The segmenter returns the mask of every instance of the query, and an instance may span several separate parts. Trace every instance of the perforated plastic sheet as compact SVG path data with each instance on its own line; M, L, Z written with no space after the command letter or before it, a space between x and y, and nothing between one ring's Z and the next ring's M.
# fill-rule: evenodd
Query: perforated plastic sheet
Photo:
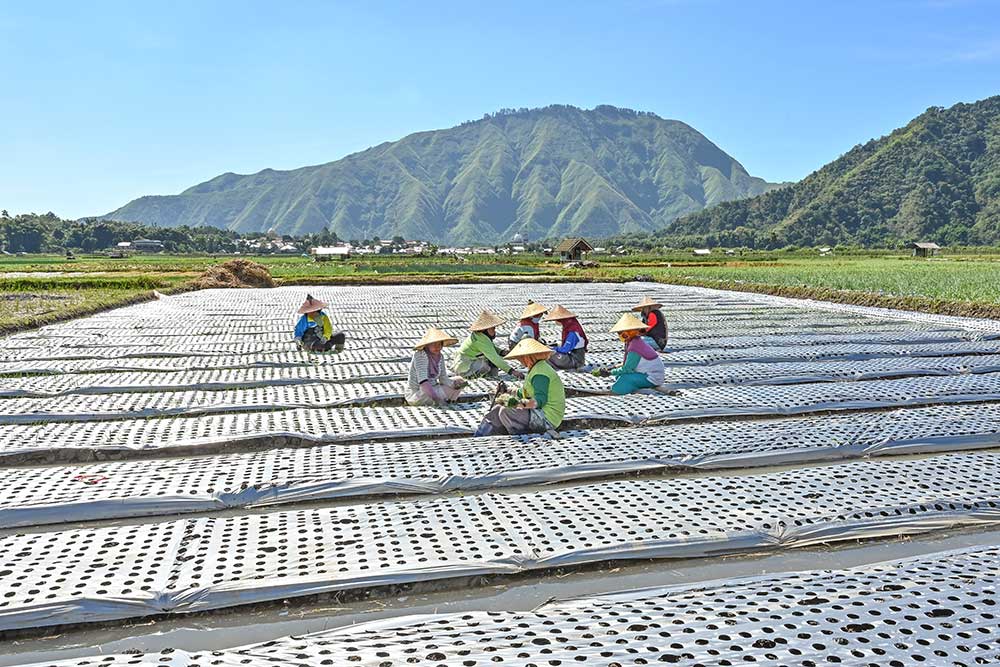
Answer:
M1000 400L1000 373L940 377L923 377L859 382L740 386L713 386L682 390L679 395L671 396L654 392L617 396L586 396L574 399L568 412L573 418L627 420L637 424L720 416L789 415L831 410L854 410ZM593 382L582 375L572 382Z
M105 360L108 364L120 359L126 368L136 359L160 359L183 358L184 368L202 368L202 358L208 364L212 364L211 357L219 357L230 360L238 356L245 361L259 358L266 362L273 359L281 363L300 360L305 355L294 345L259 346L249 344L220 348L208 346L197 347L184 345L158 347L142 346L118 346L75 348L41 348L30 350L12 350L0 352L0 361L13 369L31 369L36 367L34 362L58 362L88 360ZM409 360L412 350L405 355L400 349L384 348L373 348L362 350L347 350L338 354L310 355L317 363L341 363ZM20 372L16 370L4 372Z
M392 341L362 338L371 330L367 328L352 333L352 339L346 355L308 355L300 352L296 358L285 359L296 352L261 355L229 356L202 356L195 358L175 357L43 360L27 361L20 360L0 361L0 374L35 374L130 370L191 370L207 368L234 368L253 367L256 360L247 357L282 357L274 362L289 365L357 361L364 358L363 354L351 354ZM868 340L868 334L899 331L905 335L913 332L914 324L906 322L842 322L804 315L788 322L780 320L761 321L744 317L730 317L718 314L702 323L671 322L671 338L676 347L683 349L710 346L712 339L731 337L734 331L755 335L753 346L759 346L762 337L768 334L795 334L803 337L807 344L810 337L826 335L832 332L853 334L853 340ZM453 334L464 330L464 322L459 322L449 326ZM417 322L410 320L407 341L411 338ZM965 334L964 330L941 328L946 332ZM197 329L177 327L181 330L197 333ZM449 327L445 322L430 322L439 325ZM929 326L929 330L939 330Z
M850 360L860 360L887 357L910 356L915 357L952 356L1000 353L1000 341L994 340L925 344L841 343L830 343L800 346L766 346L739 348L718 348L671 351L663 355L664 362L667 366L730 363L761 363L787 361ZM604 353L587 356L594 363L620 363L621 352L614 354Z
M675 332L673 346L680 349L759 347L763 341L770 345L806 345L863 340L870 342L913 344L973 340L978 336L962 330L927 331L898 328L871 327L858 330L801 332L806 322L794 322L779 330L755 331L751 334L733 335L732 331L719 330L717 321L715 327ZM154 352L161 349L174 350L179 345L224 352L232 346L260 344L267 349L292 350L290 333L276 331L236 334L166 334L156 337L144 331L128 335L113 334L59 336L9 341L4 349L38 351L56 345L62 348L86 350L94 348L120 347L147 348ZM416 325L390 327L371 325L348 332L352 348L386 347L406 349L419 340L421 333ZM617 338L610 335L602 328L587 335L592 343L617 343ZM550 338L556 340L558 329L551 325L545 325ZM464 329L462 323L451 322L445 325L454 330Z
M671 390L722 385L769 385L883 379L911 376L941 376L1000 372L1000 355L974 355L970 356L946 357L890 358L859 361L788 362L732 364L721 364L705 366L672 366L667 369L663 388ZM566 386L580 392L609 394L614 377L601 378L585 373L563 373L562 377Z
M682 344L696 344L699 327L707 338L719 339L719 317L764 329L774 326L777 336L822 326L855 327L867 340L940 340L950 337L988 337L996 335L1000 327L989 321L820 304L759 295L727 293L701 289L646 284L606 285L500 285L345 288L328 287L233 291L204 291L176 296L91 317L85 321L55 325L5 339L0 348L30 354L62 353L72 349L52 346L79 345L75 353L98 353L103 345L116 345L129 354L170 354L178 343L187 351L200 343L210 353L252 353L248 345L287 346L296 306L304 291L313 291L329 302L336 327L348 329L358 344L371 334L392 338L395 333L414 335L416 325L435 324L462 327L485 305L512 319L529 295L539 301L566 304L581 315L595 334L603 333L620 311L629 309L641 294L659 295L667 304L670 323ZM825 335L850 335L850 331L832 331ZM386 302L394 303L390 312L380 308ZM592 299L596 290L602 298Z
M112 341L102 344L80 345L64 345L54 348L46 345L38 346L25 346L7 345L4 351L4 359L27 358L48 358L55 353L56 358L72 355L82 358L90 357L97 358L107 355L138 356L175 356L188 354L199 355L234 355L255 354L271 352L294 351L298 348L292 340L272 343L250 339L244 342L222 343L213 343L192 335L188 340L174 339L169 343L162 344L117 344Z
M966 332L932 332L905 330L899 331L869 330L864 332L827 332L815 331L804 334L800 331L776 333L755 332L750 334L737 335L692 337L688 336L675 336L671 338L670 347L675 350L722 349L758 347L764 344L771 346L802 346L857 342L893 344L920 344L962 342L976 339Z
M131 372L66 374L3 380L0 397L42 397L75 394L100 394L202 390L218 391L226 389L309 384L319 382L377 382L405 379L408 369L406 362L376 362L368 363L257 367L168 372ZM951 375L1000 371L1000 354L938 357L901 357L853 361L794 362L723 364L704 366L670 366L665 387L672 389L733 384L754 385L873 379L925 375ZM598 378L578 373L563 373L563 380L568 387L583 392L609 393L613 378Z
M253 412L300 407L320 408L382 403L403 400L408 383L401 381L362 383L322 383L279 385L266 385L259 388L160 392L156 393L72 394L46 398L7 398L0 401L0 424L71 421L107 420L180 415L216 414L226 412ZM461 390L464 400L481 398L495 389L496 381L474 380Z
M185 371L268 368L291 368L347 365L396 364L408 362L410 354L404 359L401 353L390 351L380 351L371 356L364 351L347 350L337 354L310 354L297 350L291 352L245 355L233 355L148 357L43 359L0 362L0 374L20 375L75 374L131 372L180 372Z
M129 402L115 412L107 412L97 416L116 421L94 420L93 403L104 396L69 396L56 399L4 399L4 405L21 405L25 412L0 416L8 424L0 425L0 456L16 462L33 455L54 455L63 460L79 460L86 452L205 446L262 437L293 435L310 439L355 440L372 437L385 439L407 435L444 433L467 433L474 429L486 408L484 404L465 404L453 409L394 408L278 410L274 398L261 398L258 389L242 393L255 401L229 402L208 398L201 405L191 405L184 393L111 395L114 402L153 397L159 410L175 409L189 415L204 414L200 419L172 417L150 420L131 419L128 410L138 410L139 403ZM566 421L591 420L644 424L719 416L779 416L815 412L1000 401L1000 372L977 375L911 378L850 383L826 383L762 386L720 386L684 390L677 397L655 393L620 396L586 396L567 399ZM92 418L72 424L58 422L87 418L79 413L53 411L56 401L84 401L79 408L88 410ZM257 408L268 412L256 412L228 422L222 419L229 410L243 412ZM351 385L323 385L322 400ZM307 427L290 431L285 427L291 414ZM269 389L292 392L303 388L294 386ZM228 392L191 392L226 396ZM489 381L481 381L484 389L493 387ZM470 385L470 391L480 391L479 385ZM36 407L31 401L45 401ZM143 410L153 410L145 402Z
M0 630L216 608L337 590L487 574L502 574L615 559L707 556L751 550L790 548L848 539L918 533L964 524L1000 523L1000 456L987 454L962 454L912 461L874 461L760 475L620 481L516 495L488 494L217 518L199 518L154 524L0 537L0 565L11 572L0 581ZM157 552L141 553L145 543L160 545ZM120 577L124 567L132 576Z
M262 367L235 369L203 370L152 373L135 372L69 374L5 380L0 388L0 397L42 397L72 394L104 394L134 392L150 392L246 388L326 382L341 383L348 382L401 380L407 378L408 364L404 362L377 362L366 363L284 367Z
M456 404L447 408L382 407L279 410L261 413L239 413L151 419L24 424L0 426L0 460L8 464L37 460L89 460L96 455L122 455L132 451L142 451L230 447L263 439L271 446L280 446L283 437L319 442L374 440L472 434L485 409L482 404Z
M666 469L712 469L790 464L901 453L954 451L1000 446L1000 405L980 406L942 406L857 415L834 415L750 422L684 423L633 429L602 429L566 432L558 441L539 436L468 438L398 442L369 442L162 460L142 460L70 466L0 469L0 527L20 526L211 510L353 496L402 493L417 494L544 483Z
M549 603L528 612L474 612L419 615L375 621L324 632L211 653L178 653L172 650L135 656L112 656L51 663L51 667L146 664L204 667L211 665L357 665L371 667L461 665L472 667L491 665L642 665L655 664L722 665L752 664L789 665L848 664L874 667L923 664L965 667L1000 662L1000 636L996 633L995 594L1000 576L1000 550L990 547L948 552L848 569L759 576L630 591Z

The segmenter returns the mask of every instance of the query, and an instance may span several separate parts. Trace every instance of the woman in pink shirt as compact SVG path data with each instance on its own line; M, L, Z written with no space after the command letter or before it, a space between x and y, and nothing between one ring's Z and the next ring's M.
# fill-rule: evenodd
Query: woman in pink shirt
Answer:
M618 334L625 346L625 355L621 367L611 371L616 380L611 390L613 394L620 395L633 393L641 389L656 387L664 383L664 366L659 354L643 340L642 335L649 327L634 316L626 313L610 331Z

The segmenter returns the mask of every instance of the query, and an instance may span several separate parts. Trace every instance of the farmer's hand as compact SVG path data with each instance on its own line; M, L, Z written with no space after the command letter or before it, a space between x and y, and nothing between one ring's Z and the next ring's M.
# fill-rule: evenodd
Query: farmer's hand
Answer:
M520 403L520 407L528 409L536 409L538 406L536 399L523 399Z
M458 377L453 380L453 387L461 389L459 388L465 387L469 382L463 378Z

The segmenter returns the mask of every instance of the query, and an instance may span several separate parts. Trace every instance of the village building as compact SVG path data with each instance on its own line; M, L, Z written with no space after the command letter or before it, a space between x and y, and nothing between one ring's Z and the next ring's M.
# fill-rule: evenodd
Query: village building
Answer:
M568 238L559 243L555 249L560 255L562 259L570 261L577 261L581 260L584 254L593 251L592 245L584 238L577 237L575 238Z
M915 242L911 244L912 252L912 256L917 257L930 257L938 254L941 248L938 244L931 242Z
M350 257L352 248L348 245L343 246L323 246L310 248L309 252L315 261L329 261L333 259L345 260Z
M151 239L140 238L131 242L131 249L141 252L160 252L164 250L164 245L162 241Z

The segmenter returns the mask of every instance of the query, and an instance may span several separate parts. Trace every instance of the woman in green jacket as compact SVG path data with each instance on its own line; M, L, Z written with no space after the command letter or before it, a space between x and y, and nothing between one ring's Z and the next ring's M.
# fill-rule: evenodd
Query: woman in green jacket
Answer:
M484 417L475 435L480 436L506 434L543 433L557 430L563 421L565 410L565 389L557 373L547 360L554 353L551 349L534 339L524 339L504 358L519 360L528 370L523 386L512 395L501 395L500 404L494 405Z
M513 369L501 355L494 342L496 327L505 321L486 309L469 327L470 334L463 342L459 348L451 369L453 374L465 379L491 376L495 377L501 371L521 377L519 372Z

